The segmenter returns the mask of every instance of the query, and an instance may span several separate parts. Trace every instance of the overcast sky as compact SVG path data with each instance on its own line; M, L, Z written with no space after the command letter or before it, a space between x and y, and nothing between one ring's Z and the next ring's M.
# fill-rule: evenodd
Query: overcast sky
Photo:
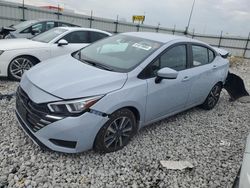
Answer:
M157 26L158 22L162 27L173 28L176 24L176 28L184 30L187 24L193 0L26 0L24 1L30 4L43 5L56 5L58 4L66 8L74 9L80 12L84 12L89 15L92 9L95 16L117 19L116 18L119 14L119 18L125 19L130 22L132 15L145 15L146 17L145 24L153 25ZM195 29L195 32L206 34L220 34L222 29L225 34L241 36L247 36L250 31L250 0L196 0L196 1L192 18L190 25L190 30ZM22 2L22 0L9 0L11 1Z

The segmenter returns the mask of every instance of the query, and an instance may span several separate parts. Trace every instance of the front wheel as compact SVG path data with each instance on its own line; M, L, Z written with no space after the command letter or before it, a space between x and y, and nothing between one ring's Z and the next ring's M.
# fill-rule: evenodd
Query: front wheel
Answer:
M96 137L94 148L97 152L106 153L113 152L121 149L128 144L131 138L133 137L137 130L137 126L135 117L133 113L128 109L120 109L112 114L110 117L109 121L106 122L102 128L101 128Z
M222 85L219 83L217 83L212 89L207 97L205 101L201 106L203 109L209 110L213 109L216 105L219 99L222 88Z
M18 57L14 59L10 62L8 70L8 74L9 78L13 80L20 81L22 76L24 72L28 70L33 66L35 65L35 60L33 58L29 57L21 56L23 57Z

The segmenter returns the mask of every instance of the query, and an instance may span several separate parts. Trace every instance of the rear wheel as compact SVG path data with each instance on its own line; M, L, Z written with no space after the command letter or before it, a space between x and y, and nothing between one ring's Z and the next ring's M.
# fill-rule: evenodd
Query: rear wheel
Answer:
M216 105L219 99L222 88L222 85L219 83L217 83L212 89L207 97L205 101L205 102L200 106L204 109L208 110L213 109Z
M8 77L13 80L20 81L21 78L24 72L28 70L37 63L34 58L25 56L21 56L14 59L10 62L8 70Z
M136 120L134 114L128 109L122 109L113 113L110 118L108 122L104 124L105 125L101 128L96 137L94 148L97 151L103 153L113 152L121 149L128 144L130 140L134 135L135 134L137 129Z

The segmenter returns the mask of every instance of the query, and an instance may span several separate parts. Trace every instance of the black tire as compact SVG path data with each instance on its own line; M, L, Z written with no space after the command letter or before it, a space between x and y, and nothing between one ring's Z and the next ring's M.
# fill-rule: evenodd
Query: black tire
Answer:
M219 99L222 88L222 84L221 83L217 83L211 90L205 101L201 106L202 108L206 110L210 110L214 108L216 105Z
M110 118L103 126L99 131L96 137L94 146L94 150L101 153L107 153L116 151L121 149L128 144L130 140L135 134L137 130L136 118L135 117L133 113L133 112L128 109L124 108L117 111L113 113L110 117Z
M17 57L11 61L8 67L8 75L9 79L17 81L20 81L22 76L24 72L28 70L38 62L34 58L27 56L20 56L18 57Z

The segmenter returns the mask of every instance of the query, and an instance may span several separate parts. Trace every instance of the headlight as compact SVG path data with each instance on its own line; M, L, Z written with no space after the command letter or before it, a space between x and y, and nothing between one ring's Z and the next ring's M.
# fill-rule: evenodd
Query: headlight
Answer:
M94 96L96 97L91 97L82 99L67 101L63 101L51 103L48 104L48 108L49 108L51 112L55 113L64 114L78 114L83 112L87 109L93 105L104 96Z
M0 55L5 51L1 50L0 50Z

